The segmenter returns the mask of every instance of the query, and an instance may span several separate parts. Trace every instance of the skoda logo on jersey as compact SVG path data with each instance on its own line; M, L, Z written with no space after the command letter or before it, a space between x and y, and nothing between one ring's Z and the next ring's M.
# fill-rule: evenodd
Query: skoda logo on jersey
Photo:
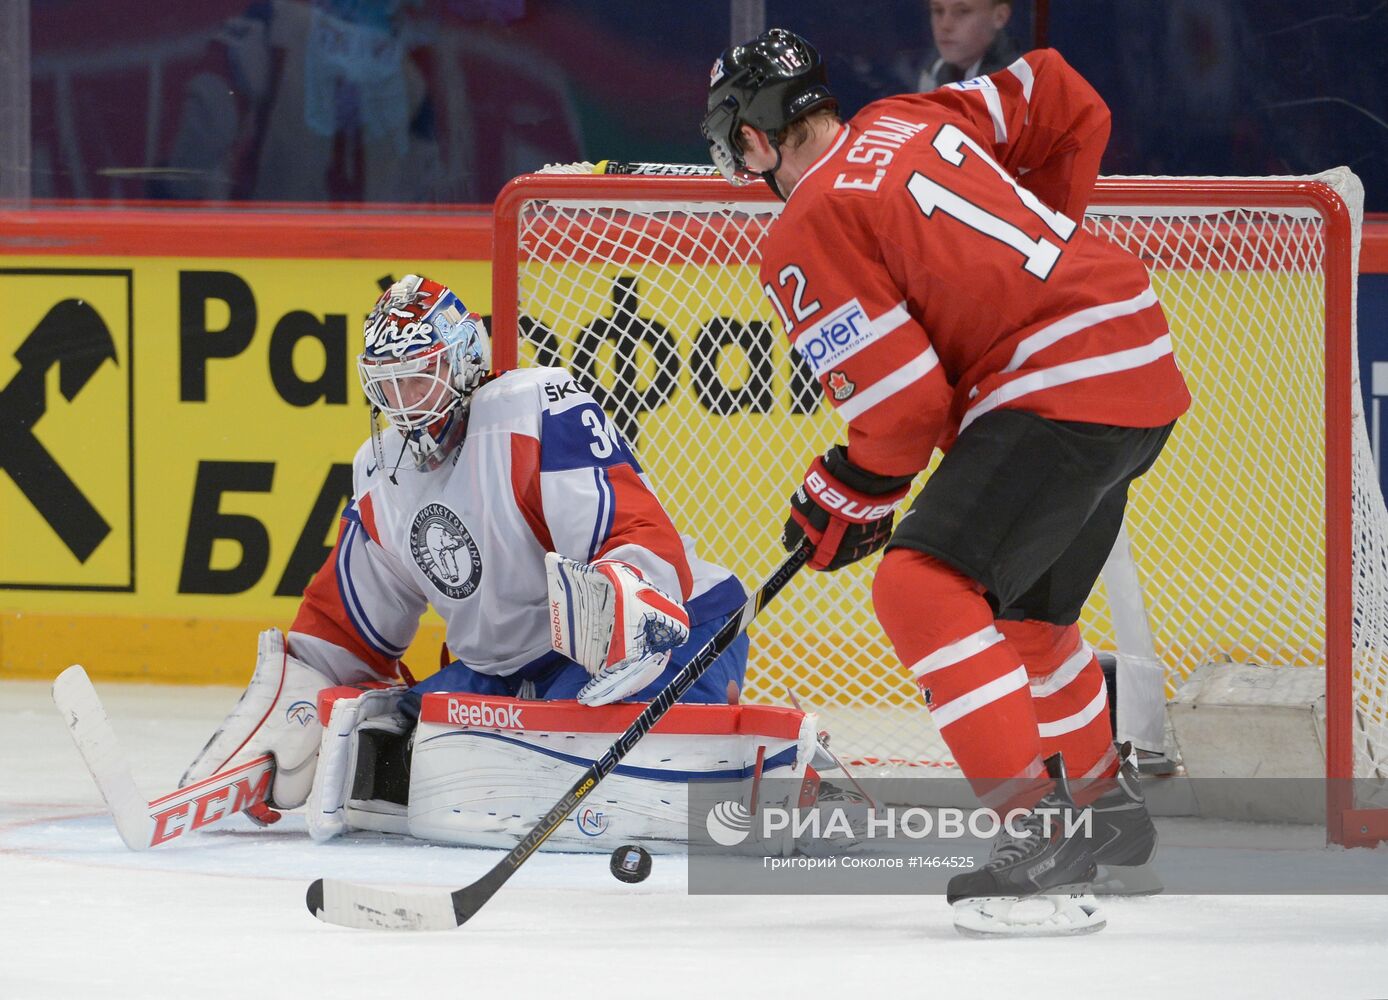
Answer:
M418 512L411 527L410 544L414 561L440 592L453 599L466 599L478 588L482 574L482 564L478 547L456 514L442 504L430 503Z

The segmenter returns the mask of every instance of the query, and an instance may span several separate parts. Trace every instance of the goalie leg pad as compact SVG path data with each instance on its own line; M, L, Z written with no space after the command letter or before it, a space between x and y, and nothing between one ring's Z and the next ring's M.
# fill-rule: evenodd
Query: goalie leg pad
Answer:
M464 694L434 693L424 698L412 761L409 829L415 837L449 843L510 850L548 811L581 771L604 754L637 715L639 705L591 709L568 702L542 702ZM763 706L676 706L665 717L673 732L654 731L638 742L602 783L545 842L541 849L608 853L621 844L639 843L651 852L684 849L689 836L689 788L705 781L727 782L745 803L754 792L767 796L801 784L815 741L815 717L796 710ZM795 844L788 827L778 848L788 854Z
M405 689L396 687L365 691L357 697L339 697L333 701L328 725L323 729L318 769L308 801L307 824L311 838L322 843L352 829L370 829L396 833L407 833L405 818L408 798L408 746L414 727L395 710Z

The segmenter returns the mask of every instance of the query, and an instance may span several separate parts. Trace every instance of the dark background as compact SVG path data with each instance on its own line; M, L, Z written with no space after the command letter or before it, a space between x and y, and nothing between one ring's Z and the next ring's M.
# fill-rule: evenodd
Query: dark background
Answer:
M427 96L408 110L410 140L429 155L417 157L413 180L387 192L389 201L488 202L508 177L554 160L611 158L702 162L706 154L698 133L708 68L730 37L730 14L725 0L421 0L318 0L317 6L358 24L391 23ZM1104 173L1233 174L1311 173L1333 165L1349 165L1364 179L1370 211L1388 211L1388 3L1359 0L1068 0L1044 5L1046 39L1091 80L1113 109L1114 127ZM196 4L134 0L34 0L32 11L34 196L123 199L208 194L194 186L182 191L149 168L169 168L190 79L201 73L220 74L230 91L241 91L221 42L237 18L290 21L278 8L314 5L205 0ZM849 112L878 97L908 89L906 67L930 45L926 0L804 0L766 0L766 24L790 27L813 41L826 56L832 84ZM238 127L239 153L222 165L230 180L225 196L237 199L274 198L274 183L253 184L256 133L270 127L264 107L247 104ZM1024 0L1016 5L1010 30L1028 48L1035 37L1036 11ZM367 193L349 177L324 186L324 200L362 201ZM348 109L338 141L353 145L354 115Z

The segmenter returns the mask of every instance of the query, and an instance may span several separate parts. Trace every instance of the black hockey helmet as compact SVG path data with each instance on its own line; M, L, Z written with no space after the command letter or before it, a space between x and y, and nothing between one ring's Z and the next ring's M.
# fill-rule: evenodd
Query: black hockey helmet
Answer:
M838 103L828 88L826 72L817 50L804 39L786 29L772 28L746 43L726 49L712 67L707 111L701 129L710 146L713 162L731 183L751 182L736 136L740 127L746 124L773 136L796 119L816 109Z

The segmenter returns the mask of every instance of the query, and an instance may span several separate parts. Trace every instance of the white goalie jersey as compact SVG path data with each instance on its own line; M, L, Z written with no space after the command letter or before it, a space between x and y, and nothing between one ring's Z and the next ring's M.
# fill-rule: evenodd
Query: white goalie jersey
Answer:
M585 562L604 557L629 562L663 591L684 601L693 626L726 614L746 600L741 584L728 571L697 558L656 497L628 445L591 396L561 369L537 368L506 371L473 393L466 435L452 457L437 468L418 471L407 462L390 469L403 444L393 430L384 430L385 469L378 468L369 441L354 460L354 498L344 513L335 550L308 587L289 637L296 656L341 678L360 674L364 664L378 677L394 678L428 605L446 622L446 642L453 656L478 672L505 677L551 653L545 560L548 550Z

